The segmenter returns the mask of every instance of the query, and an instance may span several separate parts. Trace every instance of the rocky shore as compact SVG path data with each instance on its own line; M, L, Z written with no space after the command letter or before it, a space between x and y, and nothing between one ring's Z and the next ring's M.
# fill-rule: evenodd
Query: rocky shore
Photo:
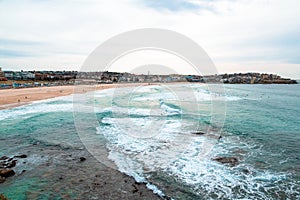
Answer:
M23 149L27 154L20 154L16 156L4 156L0 157L0 190L1 198L13 199L17 198L28 199L39 199L47 196L51 199L55 198L70 199L157 199L161 198L148 189L145 184L139 183L132 178L116 170L107 167L100 163L84 149L62 149L60 145L54 146L46 146L39 142ZM23 188L17 188L13 185L20 185L24 184L29 180L37 180L31 187L22 192ZM21 196L16 197L11 195L13 190L18 190ZM10 189L2 191L5 187Z
M19 158L21 159L23 158L27 158L27 155L23 154L24 155L19 155L11 157L5 156L0 157L0 184L5 182L7 178L8 178L15 175L15 171L11 168L13 168L15 167L17 163ZM25 171L26 170L22 171L25 172Z

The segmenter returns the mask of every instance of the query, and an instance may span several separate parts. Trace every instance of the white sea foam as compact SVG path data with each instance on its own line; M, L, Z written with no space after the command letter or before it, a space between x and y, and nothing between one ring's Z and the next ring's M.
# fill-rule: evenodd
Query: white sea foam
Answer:
M214 93L203 92L203 90L196 92L195 94L197 101L237 101L242 100L242 98L235 96L230 96L222 94L218 94Z
M176 97L170 92L166 92L162 93L160 92L158 93L153 93L146 95L148 96L137 97L133 97L132 101L147 101L151 100L152 101L157 100L157 101L161 99L168 100L176 100Z
M158 100L160 101L160 106L163 111L168 114L170 115L174 114L172 115L176 114L174 115L178 114L182 114L182 111L179 109L173 108L165 104L163 100L162 99Z
M73 104L68 101L55 104L55 101L64 101L64 98L55 98L55 99L39 101L35 102L31 104L18 107L10 109L2 110L0 110L0 120L10 120L15 119L20 117L27 118L31 115L37 113L37 114L44 113L66 111L72 112L73 110ZM49 104L50 102L54 102L53 104Z
M179 155L185 153L188 144L193 141L193 137L188 137L183 134L175 134L180 132L181 122L180 120L165 120L159 133L161 133L153 137L144 139L145 138L135 138L125 132L132 132L132 125L120 130L120 123L117 119L105 118L101 121L104 123L109 123L111 127L98 127L98 133L104 135L108 141L107 147L110 151L109 155L109 159L113 160L118 166L120 171L132 176L138 181L145 182L144 170L151 171L163 170L168 168ZM157 194L161 196L164 196L163 192L154 185L146 182L148 188L152 190ZM197 139L198 145L202 142Z
M108 158L114 161L118 167L118 170L134 178L136 182L141 183L145 183L148 189L153 191L153 193L159 195L160 197L164 197L165 195L158 187L151 183L147 181L143 174L143 166L139 163L131 159L129 159L122 154L119 153L115 151L110 153Z
M286 174L280 174L266 170L257 170L252 165L241 164L236 167L230 168L210 159L217 156L231 155L230 154L234 148L246 150L244 157L251 156L254 150L260 151L260 148L254 148L253 144L230 137L225 137L216 145L216 139L206 137L191 135L189 131L184 129L188 122L176 116L168 115L172 113L180 114L185 109L168 106L166 98L160 98L163 95L147 93L153 87L141 92L138 97L132 99L136 101L142 101L147 100L157 102L161 99L160 109L134 108L129 108L117 106L104 109L100 112L113 112L117 115L102 118L102 122L108 125L98 127L98 134L103 134L108 141L107 146L109 150L109 159L113 160L121 171L133 177L139 182L147 183L147 187L158 194L163 194L161 190L147 181L152 172L161 171L186 185L196 193L209 200L213 193L215 198L242 199L246 196L250 198L256 198L267 199L268 191L280 190L280 184L271 184L282 181L286 178ZM238 101L243 99L233 95L224 95L212 94L207 90L197 86L195 92L198 101L222 100L231 101ZM129 115L118 116L125 113ZM162 116L170 116L163 119ZM158 115L161 111L163 115ZM152 137L143 137L149 135ZM260 189L264 188L264 192ZM237 190L240 192L233 192Z
M183 182L200 195L204 192L208 194L205 198L210 198L209 195L214 193L219 199L225 196L229 198L242 198L243 194L249 195L254 194L264 199L267 198L266 193L258 191L260 187L264 187L266 191L271 189L270 184L275 181L281 181L285 179L285 175L273 173L266 170L259 171L252 167L243 165L233 168L228 167L211 160L211 158L220 155L228 155L229 151L226 147L233 148L250 148L245 151L250 151L254 147L241 141L237 141L226 138L224 141L215 146L215 140L210 138L202 137L195 137L190 134L183 134L178 131L182 125L179 120L166 120L159 134L152 138L142 139L144 138L134 138L129 135L124 134L124 131L120 131L116 125L114 119L105 119L110 122L111 126L104 129L100 127L98 131L102 130L100 134L104 134L109 141L107 146L110 151L109 158L115 162L121 171L134 177L137 181L144 182L148 182L143 172L162 171L171 176L176 177L179 181ZM163 194L159 188L149 185L149 189L151 189L159 194ZM232 188L241 188L240 196L236 196L233 192ZM240 169L246 169L251 172L245 173Z
M27 157L22 159L23 164L21 165L16 165L15 170L17 174L21 174L23 170L24 170L28 171L33 170L37 167L46 162L49 158L50 157L46 156L41 157L41 155L36 154L32 154Z
M103 97L112 96L113 96L113 95L116 90L115 88L109 88L111 89L98 90L90 92L88 93L95 98Z
M266 170L258 171L253 167L248 165L242 164L234 168L227 167L209 159L198 159L198 154L199 150L195 143L189 147L188 150L174 161L169 168L165 169L165 172L170 174L170 176L176 176L178 179L194 188L195 192L200 194L205 198L209 198L209 195L205 196L202 194L214 194L218 196L217 198L222 198L225 196L230 199L233 198L242 198L246 193L249 198L258 198L258 196L263 199L268 199L268 191L271 191L276 188L280 191L280 186L275 184L271 187L272 183L282 181L286 179L286 175L272 172ZM214 147L214 150L210 152L210 157L214 157L218 155L228 155L228 149L223 148L229 144L225 145L221 143ZM253 151L250 144L249 146L241 141L230 140L230 145L234 145L236 147L243 148L248 147L248 151ZM234 194L233 188L241 188L240 194ZM246 169L250 172L245 174L241 169ZM259 188L264 188L265 192L261 192ZM243 143L241 144L235 142L237 142Z
M157 85L149 85L145 86L140 86L135 89L135 93L147 93L151 92L152 93L162 88L161 86Z
M148 189L152 190L154 194L156 194L160 196L160 197L164 197L166 195L159 189L158 188L158 187L148 182L146 185Z

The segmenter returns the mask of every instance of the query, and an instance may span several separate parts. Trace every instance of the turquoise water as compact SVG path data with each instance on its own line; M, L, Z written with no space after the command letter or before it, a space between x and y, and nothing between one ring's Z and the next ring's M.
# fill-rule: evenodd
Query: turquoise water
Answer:
M15 167L17 175L0 185L0 192L13 199L62 199L67 197L71 199L79 198L82 193L82 185L76 184L73 179L59 183L57 174L74 173L74 171L65 172L70 164L65 157L70 154L78 156L82 154L82 149L87 148L94 157L106 165L117 169L133 177L138 181L147 183L149 188L163 197L167 196L177 199L300 199L300 116L300 89L299 85L224 85L224 91L210 91L206 85L186 85L151 86L132 88L112 89L81 95L55 98L12 109L0 111L0 156L5 155L11 156L24 153L29 157ZM219 156L233 156L239 159L239 165L232 167L211 160ZM211 132L208 136L190 134L195 131ZM85 168L93 168L96 162L86 162ZM218 139L219 134L222 138Z

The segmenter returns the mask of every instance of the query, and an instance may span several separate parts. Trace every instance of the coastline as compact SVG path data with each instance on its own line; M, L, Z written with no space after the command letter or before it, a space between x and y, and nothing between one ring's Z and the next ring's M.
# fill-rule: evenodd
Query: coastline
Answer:
M59 160L59 163L64 163L64 165L58 166L54 163L42 163L40 167L48 169L47 173L55 176L58 181L54 184L60 185L61 188L66 184L68 185L76 183L75 185L79 184L83 187L89 188L89 192L85 192L81 193L81 198L95 198L104 197L116 199L161 199L161 197L148 188L145 183L136 182L134 178L114 169L112 169L98 162L83 146L79 148L61 148L61 145L43 145L42 141L35 142L35 144L19 149L20 152L27 152L27 156L30 158L36 154L37 148L41 149L39 153L41 157L47 157ZM0 110L8 109L32 103L32 102L36 101L49 99L57 97L70 95L77 92L74 85L70 86L58 86L31 88L11 89L0 90ZM83 93L96 90L102 90L111 88L136 86L141 84L102 84L100 85L83 85L84 88ZM12 168L16 172L15 176L19 176L23 173L20 169L24 163ZM91 168L84 173L79 170L83 165L86 169ZM5 139L0 137L0 144L4 146ZM0 156L13 157L17 155L4 154ZM16 177L11 177L6 181L8 183L14 180L8 180L10 179L19 179ZM68 166L69 162L72 162L72 166ZM6 183L1 183L2 187L6 185ZM4 191L4 196L8 195ZM76 173L76 177L72 176ZM34 176L35 173L30 173ZM89 166L95 166L92 168ZM27 172L28 177L29 172Z
M56 86L42 87L28 88L10 89L6 89L0 90L0 110L12 108L17 107L31 103L35 101L44 100L57 97L70 95L77 91L79 90L73 91L77 87L73 85L66 86ZM117 84L110 84L88 85L79 85L83 88L82 92L86 92L106 89L120 87L127 87L139 85L148 85L146 84L137 84L133 83L127 84L121 84L115 83Z
M44 100L57 97L70 95L76 93L83 93L92 91L101 90L119 87L145 86L150 85L158 85L165 84L163 85L176 84L205 84L201 82L174 82L162 83L158 82L156 83L120 83L108 84L78 85L78 89L74 90L77 86L72 85L52 86L36 87L28 88L6 89L0 89L0 110L8 109L26 105L35 101Z
M12 168L17 174L4 180L5 182L0 184L0 194L2 193L10 199L38 199L48 195L52 198L60 196L65 198L92 199L102 198L113 199L159 199L158 195L153 194L150 186L135 181L140 181L139 176L135 180L130 176L136 169L123 170L122 165L118 165L119 170L109 168L97 161L82 144L76 130L72 116L72 94L61 100L52 99L57 103L41 102L42 106L23 106L17 109L1 110L4 118L0 124L2 130L0 137L1 156L7 156L7 160L13 159L9 165L16 161L16 166ZM221 144L213 156L218 159L222 156L237 157L242 165L232 168L229 164L224 170L224 166L218 166L215 160L207 160L214 171L205 171L207 164L193 163L195 167L191 168L185 174L179 169L171 173L164 173L159 170L155 171L148 167L143 168L150 184L155 186L165 194L161 199L170 199L170 197L189 198L197 199L199 195L207 198L218 195L223 195L222 191L231 190L231 186L259 184L262 176L267 184L275 182L282 179L287 182L280 183L263 193L264 198L274 194L274 199L279 198L276 193L271 193L275 190L282 190L295 186L293 193L284 193L285 197L296 198L298 185L297 170L283 178L282 175L289 163L282 167L281 161L285 159L286 153L275 157L272 152L266 152L264 160L273 159L281 165L275 165L271 170L265 169L266 163L257 162L254 155L250 162L242 160L249 154L246 152L252 152L256 155L262 151L243 141L234 139L230 140L235 133L231 131L220 140ZM249 120L257 119L256 113L261 112L263 117L257 120L265 122L267 127L274 127L277 132L285 132L285 122L280 119L291 119L290 133L286 131L282 141L288 140L286 144L290 144L288 157L293 161L297 160L293 152L300 150L295 142L293 127L297 128L297 118L292 116L297 116L298 110L298 86L288 87L283 85L276 87L264 87L260 86L255 87L241 86L228 88L228 97L243 96L243 99L230 99L228 116L232 123L236 122L237 130L248 134L264 130L261 126L254 126L248 130L244 130L243 126L239 126L239 119L245 117L239 110L245 110L248 115L241 124L247 124ZM271 132L274 136L272 142L269 135L270 130L264 131L261 136L267 147L277 144L279 134ZM129 87L129 89L143 85L123 84L113 85L91 85L89 90L105 89L101 86L114 87ZM199 186L203 187L200 193L195 192L192 185L184 184L186 180L194 180L196 173ZM255 187L251 187L249 192L232 191L235 197L244 196L255 197ZM290 109L292 104L291 113L278 112L277 107L269 108L268 103L284 108ZM199 149L192 149L191 154L183 154L188 159L193 159ZM205 184L211 188L216 185L224 190L220 191L207 191ZM211 176L216 175L220 177L226 177L225 182L219 180L211 182ZM132 149L131 155L144 149L145 143L139 143L140 149ZM103 106L106 102L106 96L112 94L110 90L98 96L104 99ZM269 113L274 113L277 123L269 119ZM107 133L120 133L112 129L108 129ZM78 92L85 92L84 88L78 86ZM230 150L230 154L218 154L224 151ZM174 151L165 150L162 155L169 152L173 155ZM277 145L273 150L282 152ZM191 139L197 138L202 136L191 135ZM267 107L257 107L257 102ZM285 100L280 100L278 96L285 96ZM177 131L172 127L165 131ZM148 95L147 83L144 94ZM173 178L174 173L178 174L178 179ZM232 180L229 187L226 180ZM83 121L89 120L83 115ZM105 112L100 117L107 117ZM232 151L232 144L237 145ZM229 168L234 173L227 173ZM32 188L23 187L31 184ZM95 140L100 135L96 133ZM117 143L120 148L123 143ZM28 158L22 158L25 153ZM286 105L286 101L290 102L290 105ZM184 159L181 164L186 164ZM204 90L200 94L206 94ZM150 143L150 147L156 143ZM20 193L15 193L16 189ZM148 164L152 165L152 161Z
M9 199L38 199L42 196L50 195L53 199L59 190L70 190L69 187L78 188L76 196L76 199L162 199L157 195L152 192L154 191L149 190L145 184L136 182L134 178L114 169L108 167L96 160L86 149L82 144L71 146L64 143L48 143L43 140L37 140L32 144L19 148L17 152L6 154L1 154L0 156L14 159L17 164L11 168L16 174L6 178L4 182L0 183L0 193ZM12 191L17 183L20 185L26 185L29 180L34 181L34 190L30 189L25 189L28 187L19 188L18 196ZM14 142L20 145L23 142L15 138L5 139L0 137L0 145ZM48 184L42 184L35 181L36 177L49 181ZM61 194L66 199L75 199L75 197L72 198L70 193ZM73 140L79 140L75 134Z
M0 110L5 109L16 107L28 104L34 101L43 100L56 97L69 95L73 93L74 89L74 86L55 86L53 87L44 87L28 88L14 89L10 89L0 90Z

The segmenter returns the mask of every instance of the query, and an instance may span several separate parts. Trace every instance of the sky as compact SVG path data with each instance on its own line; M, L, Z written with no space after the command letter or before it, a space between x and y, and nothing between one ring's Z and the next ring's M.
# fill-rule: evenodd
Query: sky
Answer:
M0 0L0 67L5 70L79 70L87 57L97 46L114 36L127 31L144 28L156 28L172 30L184 35L194 41L202 47L213 61L219 73L248 72L255 72L276 73L285 77L300 78L300 1L295 0L163 0L57 0ZM159 59L151 56L146 60L147 52L143 55L129 55L131 60L118 61L119 66L114 66L114 70L125 71L124 63L143 66L147 64L161 65L164 59L170 59L170 57L162 54ZM180 69L180 73L187 74L191 73L188 68ZM143 63L135 61L141 58L145 58ZM174 66L178 65L182 62L178 61Z

